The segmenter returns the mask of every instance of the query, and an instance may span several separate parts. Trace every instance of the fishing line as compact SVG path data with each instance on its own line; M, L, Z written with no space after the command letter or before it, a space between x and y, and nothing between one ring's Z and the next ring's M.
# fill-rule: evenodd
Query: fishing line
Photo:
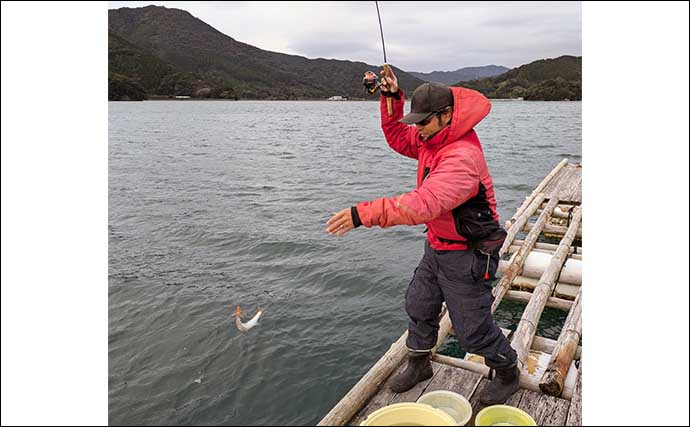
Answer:
M387 62L386 55L384 38L381 21L378 3L378 1L375 1L380 29L381 36L382 42L383 52L384 64L388 63Z

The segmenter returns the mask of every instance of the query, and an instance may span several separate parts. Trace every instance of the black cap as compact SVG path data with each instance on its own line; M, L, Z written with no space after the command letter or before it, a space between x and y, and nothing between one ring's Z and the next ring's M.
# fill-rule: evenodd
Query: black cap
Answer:
M442 84L429 82L421 85L414 91L411 100L411 112L399 121L408 124L415 124L424 120L433 114L440 111L449 106L453 106L453 96L449 87Z

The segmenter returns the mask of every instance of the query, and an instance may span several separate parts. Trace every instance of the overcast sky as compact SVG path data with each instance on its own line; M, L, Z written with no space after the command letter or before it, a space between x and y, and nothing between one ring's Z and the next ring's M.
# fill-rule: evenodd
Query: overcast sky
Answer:
M581 2L409 2L379 1L388 62L407 71L451 71L468 66L501 65L512 68L540 59L557 57L566 54L580 56L582 51L581 34ZM344 59L378 65L384 63L375 1L349 2L127 2L110 1L108 8L139 7L153 4L182 9L236 40L267 50L316 58Z

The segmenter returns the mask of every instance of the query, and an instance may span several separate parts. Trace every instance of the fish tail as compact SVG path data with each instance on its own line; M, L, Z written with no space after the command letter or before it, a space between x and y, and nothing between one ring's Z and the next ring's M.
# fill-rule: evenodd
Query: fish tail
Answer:
M237 317L242 318L242 311L240 305L238 305L236 309L236 313Z

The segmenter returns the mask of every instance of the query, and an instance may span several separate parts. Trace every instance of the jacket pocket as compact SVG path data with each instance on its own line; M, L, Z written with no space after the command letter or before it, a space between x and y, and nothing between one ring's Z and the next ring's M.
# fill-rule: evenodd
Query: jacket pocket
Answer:
M497 252L490 253L490 255L479 250L473 250L474 259L471 268L471 276L474 282L490 282L496 279L496 275L499 259Z

